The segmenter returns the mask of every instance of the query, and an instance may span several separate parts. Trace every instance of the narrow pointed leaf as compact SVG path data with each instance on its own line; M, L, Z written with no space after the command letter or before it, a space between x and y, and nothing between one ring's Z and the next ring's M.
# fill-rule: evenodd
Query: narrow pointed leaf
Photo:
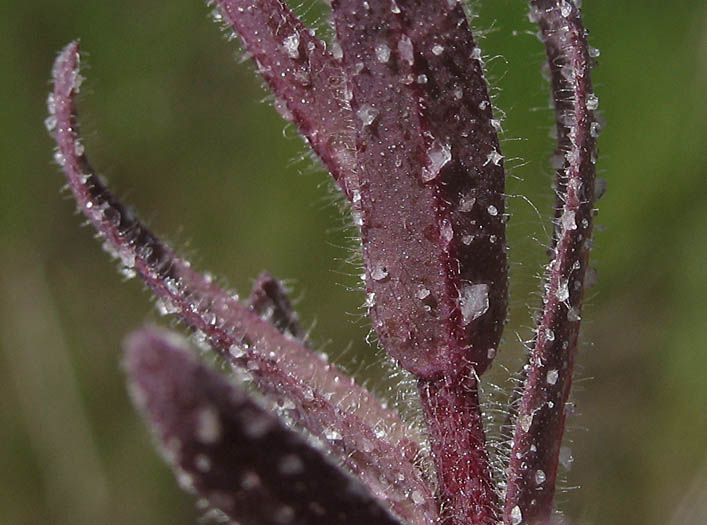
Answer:
M134 399L152 428L167 457L177 470L182 483L194 489L213 506L243 525L320 524L370 524L392 525L401 523L357 480L345 472L298 434L284 426L277 417L217 373L198 363L175 334L145 329L131 335L127 341L126 366Z
M558 462L565 421L565 406L569 395L576 352L583 298L585 274L588 264L593 219L597 124L593 115L598 103L593 93L590 73L592 62L579 9L573 3L560 0L535 0L530 2L532 15L539 22L552 74L552 89L557 118L558 146L556 153L563 163L557 174L558 201L552 249L553 256L547 270L543 312L538 325L534 348L531 352L517 415L508 475L504 518L506 523L546 523L552 511Z
M290 335L304 344L306 336L300 325L298 314L293 309L284 287L281 282L268 273L263 273L258 277L251 290L248 300L248 307L259 316L273 325L281 332Z
M256 62L259 72L277 98L277 106L283 116L295 124L350 200L357 186L354 168L354 150L353 119L346 93L346 85L340 61L326 48L326 44L315 36L294 14L282 0L211 0L226 23L241 37L246 49Z
M62 167L80 209L104 239L106 249L120 259L126 271L139 274L156 296L163 312L172 313L203 336L232 366L251 375L260 389L277 400L290 417L329 445L330 449L377 494L389 499L391 508L411 522L415 516L435 516L437 511L430 488L413 462L419 459L418 436L402 422L397 414L383 407L377 399L347 376L292 338L287 336L216 285L208 278L194 271L188 262L180 258L123 207L94 173L80 145L73 101L76 90L79 63L78 44L72 43L58 56L54 69L55 84L50 106L56 123L54 134L58 147L56 158Z

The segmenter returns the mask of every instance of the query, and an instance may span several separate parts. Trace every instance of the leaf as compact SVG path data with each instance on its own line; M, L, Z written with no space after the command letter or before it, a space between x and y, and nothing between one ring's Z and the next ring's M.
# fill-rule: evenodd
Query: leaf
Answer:
M213 506L243 525L298 524L306 525L367 523L386 525L401 524L378 499L373 497L362 483L346 473L320 450L281 423L276 416L223 377L197 362L176 334L144 328L127 338L125 363L133 398L154 431L166 457L175 468L182 485L195 490Z

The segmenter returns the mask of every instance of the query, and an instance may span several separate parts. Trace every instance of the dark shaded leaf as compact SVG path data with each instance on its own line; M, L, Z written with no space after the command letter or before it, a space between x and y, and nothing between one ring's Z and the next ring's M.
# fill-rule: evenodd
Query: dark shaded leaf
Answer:
M126 342L126 367L134 400L155 432L167 458L174 466L183 485L193 488L213 506L244 525L321 524L370 524L392 525L401 523L358 480L347 474L310 443L281 423L278 418L221 376L196 361L176 334L144 329L131 335Z

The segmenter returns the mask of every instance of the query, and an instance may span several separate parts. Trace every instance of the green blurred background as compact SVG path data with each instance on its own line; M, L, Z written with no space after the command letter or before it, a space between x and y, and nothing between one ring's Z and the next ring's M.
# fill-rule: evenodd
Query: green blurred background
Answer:
M150 436L129 404L120 367L122 337L145 322L162 322L138 281L125 282L75 212L51 157L53 144L42 126L51 63L59 49L78 36L88 57L80 105L86 146L94 165L109 178L112 188L202 269L208 269L245 295L253 278L264 268L291 282L304 323L314 323L313 340L362 380L380 375L379 354L364 343L368 328L360 307L350 241L325 174L308 159L301 141L263 99L266 95L249 64L237 64L235 43L226 42L200 0L93 2L74 0L8 1L0 6L0 102L0 251L0 523L119 524L194 523L201 514L191 497L182 493L152 447ZM608 125L600 138L600 169L610 187L601 204L593 261L601 278L589 294L574 398L578 405L568 433L574 460L558 495L559 506L576 524L705 523L707 492L706 417L707 217L707 9L703 1L584 0L585 21L602 56L593 78ZM508 202L511 213L512 306L505 344L489 379L508 391L506 368L516 371L521 361L520 339L529 338L530 312L537 306L548 220L553 197L548 159L552 148L548 86L539 73L544 53L521 0L482 1L474 25L482 31L496 105L506 111L504 153L509 157ZM299 10L310 22L318 20L321 7L309 0Z

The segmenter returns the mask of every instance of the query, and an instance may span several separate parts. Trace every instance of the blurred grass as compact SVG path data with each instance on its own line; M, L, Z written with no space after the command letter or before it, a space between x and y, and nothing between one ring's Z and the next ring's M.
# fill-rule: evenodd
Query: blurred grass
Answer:
M51 160L52 143L42 127L50 67L57 50L79 36L89 65L80 103L85 141L94 165L109 177L111 186L198 264L246 294L251 279L264 269L293 282L303 320L316 322L313 338L363 379L376 375L374 354L363 342L368 329L360 314L361 296L346 289L356 284L355 268L346 263L352 251L324 174L305 159L302 144L270 107L257 102L265 96L249 65L235 65L235 45L225 42L200 1L94 3L77 0L10 2L0 6L0 57L2 61L0 178L0 315L0 523L193 523L199 513L151 448L150 438L128 402L119 365L121 340L129 330L158 317L138 282L124 283L59 188L63 182ZM586 312L576 398L579 415L570 420L574 462L565 486L581 488L559 494L560 507L577 523L701 523L704 516L706 419L707 237L707 110L707 9L701 0L679 2L584 0L585 20L601 56L594 78L608 124L600 139L600 167L610 187L602 202L593 261L601 276ZM475 27L490 30L481 43L489 59L497 105L506 111L504 153L528 163L513 162L507 192L529 198L545 218L551 205L548 88L538 72L544 54L520 0L482 1ZM538 273L544 259L543 222L522 197L509 198L511 213L512 307L504 351L490 377L504 385L503 365L515 370L521 359L515 333L528 337L529 311L537 305Z

